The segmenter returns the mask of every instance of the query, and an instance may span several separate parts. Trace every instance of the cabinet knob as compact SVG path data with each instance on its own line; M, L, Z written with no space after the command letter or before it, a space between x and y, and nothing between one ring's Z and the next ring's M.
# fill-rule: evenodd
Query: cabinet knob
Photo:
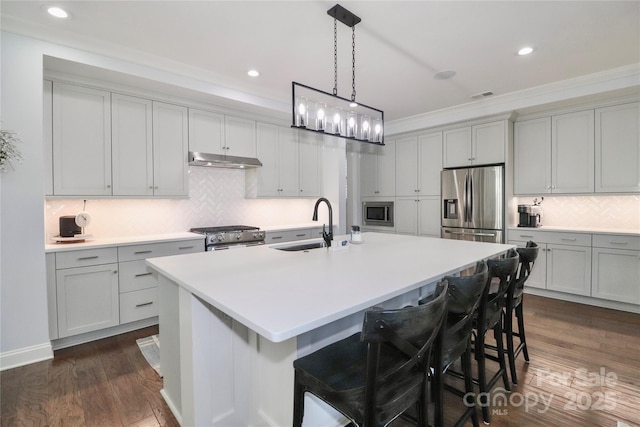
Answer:
M115 270L114 269L113 274L117 274L118 272L119 271Z
M149 189L153 189L154 187L153 186L149 186Z
M111 187L111 185L107 185L106 188L110 189Z
M157 186L154 187L155 191L156 190L160 188Z

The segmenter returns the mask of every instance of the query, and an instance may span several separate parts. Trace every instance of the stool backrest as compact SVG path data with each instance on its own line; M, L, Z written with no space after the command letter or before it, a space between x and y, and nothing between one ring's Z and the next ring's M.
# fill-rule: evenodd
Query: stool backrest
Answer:
M522 296L524 286L530 275L539 253L539 247L534 241L528 241L525 247L516 249L520 257L520 263L519 265L517 279L514 284L512 289L509 290L509 295L506 297L510 300L514 298L520 299Z
M492 259L487 261L489 272L488 279L480 303L478 311L478 321L477 326L479 330L479 334L483 334L494 326L501 318L502 309L504 305L510 285L515 283L519 261L519 255L515 250L510 249L504 258ZM491 283L494 278L498 278L498 289L491 293Z
M366 382L365 395L365 418L375 412L375 407L377 400L377 391L382 385L397 384L398 392L394 393L398 399L414 399L410 396L403 396L402 384L408 375L414 375L418 372L426 378L426 372L432 350L441 352L441 336L439 335L446 312L447 292L447 284L439 284L436 288L434 298L425 304L389 310L368 310L365 315L361 336L361 340L367 342ZM379 360L381 356L382 346L390 346L394 349L393 353L398 359L396 366L393 370L385 372L384 377L378 375ZM403 406L400 401L393 404ZM408 407L413 400L406 403Z

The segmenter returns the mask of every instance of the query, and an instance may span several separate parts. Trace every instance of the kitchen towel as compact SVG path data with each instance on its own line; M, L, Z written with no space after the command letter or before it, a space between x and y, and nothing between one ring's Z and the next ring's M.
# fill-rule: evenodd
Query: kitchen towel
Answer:
M136 342L142 354L145 358L151 367L157 372L160 377L162 376L160 369L160 346L159 337L157 334L149 337L143 338L136 340Z

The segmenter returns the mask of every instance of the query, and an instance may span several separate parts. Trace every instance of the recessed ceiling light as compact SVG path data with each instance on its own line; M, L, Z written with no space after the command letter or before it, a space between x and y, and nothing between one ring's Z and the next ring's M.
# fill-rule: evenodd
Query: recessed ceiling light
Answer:
M436 79L440 80L444 80L449 79L456 75L456 72L452 70L445 70L438 72L432 76Z
M52 6L47 8L47 12L51 15L58 18L67 18L69 17L69 13L65 10L59 7L55 6Z
M531 47L523 47L518 51L518 55L523 56L523 55L527 55L533 52L535 50Z
M260 74L257 70L253 69L252 69L247 72L248 76L252 77L256 77L260 75Z

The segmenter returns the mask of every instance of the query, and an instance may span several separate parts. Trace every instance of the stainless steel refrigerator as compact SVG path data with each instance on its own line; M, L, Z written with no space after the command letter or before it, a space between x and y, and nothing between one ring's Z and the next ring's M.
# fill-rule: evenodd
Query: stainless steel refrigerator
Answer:
M504 203L504 166L487 166L445 170L441 171L441 192L442 196L441 211L441 237L451 239L503 243L505 218Z

